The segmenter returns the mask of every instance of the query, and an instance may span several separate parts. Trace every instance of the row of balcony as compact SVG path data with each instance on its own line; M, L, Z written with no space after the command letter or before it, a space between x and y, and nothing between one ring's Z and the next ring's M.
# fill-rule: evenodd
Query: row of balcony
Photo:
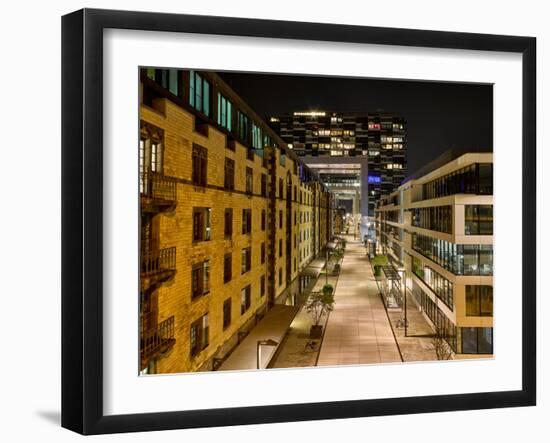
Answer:
M142 213L154 214L173 210L177 203L177 179L152 171L148 170L140 172L140 201ZM170 247L154 251L142 252L140 263L141 291L150 294L163 283L173 278L176 273L176 247ZM149 329L142 330L140 336L140 370L146 369L150 361L172 348L175 342L174 329L174 315ZM139 308L144 310L144 305Z
M141 260L141 290L145 291L156 288L162 283L172 278L176 272L176 247L171 247L145 253L142 253Z
M140 196L142 213L156 213L173 210L175 208L177 200L177 183L176 179L156 172L148 171L140 172Z
M176 247L170 247L142 254L141 259L141 291L150 293L164 282L173 278L176 273ZM140 337L140 346L141 370L145 369L151 360L170 349L175 344L174 329L174 317L172 316L157 325L156 327L150 329L142 330ZM139 309L143 309L142 305Z
M142 370L146 368L151 360L161 354L169 350L175 344L175 336L174 332L175 326L174 316L171 316L157 325L156 327L141 332L140 343L140 369Z

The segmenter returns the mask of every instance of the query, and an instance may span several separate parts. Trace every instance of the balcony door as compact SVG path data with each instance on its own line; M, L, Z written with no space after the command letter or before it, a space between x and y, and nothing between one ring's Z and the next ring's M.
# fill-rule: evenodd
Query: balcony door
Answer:
M162 173L163 147L162 141L163 135L163 131L145 122L141 122L139 153L140 193L147 193L151 184L149 173Z

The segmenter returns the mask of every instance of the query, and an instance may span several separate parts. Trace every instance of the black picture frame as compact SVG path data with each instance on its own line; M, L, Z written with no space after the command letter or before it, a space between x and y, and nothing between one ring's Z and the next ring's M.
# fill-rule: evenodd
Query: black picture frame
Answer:
M526 406L536 405L536 38L525 37L310 23L141 12L83 9L62 17L62 426L83 434L96 434L311 420ZM103 70L103 31L109 28L341 42L433 48L446 48L517 53L522 54L522 172L523 197L522 218L523 261L522 266L522 388L515 391L493 392L299 404L291 404L107 416L103 412L102 276L103 260L102 140Z

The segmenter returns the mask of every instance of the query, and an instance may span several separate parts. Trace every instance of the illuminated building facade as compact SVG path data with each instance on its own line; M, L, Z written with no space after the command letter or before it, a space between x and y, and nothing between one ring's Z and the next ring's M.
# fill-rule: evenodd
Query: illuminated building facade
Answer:
M387 255L395 268L405 270L407 288L426 319L444 338L459 359L482 355L491 356L493 352L493 154L489 152L465 153L450 151L400 186L396 191L380 199L376 212L376 226L378 241L378 252Z
M142 69L140 73L140 234L140 373L169 373L216 370L275 304L284 304L287 290L303 269L325 247L330 231L330 197L318 178L286 145L268 125L217 75L211 72L165 69Z
M399 186L405 177L407 168L406 151L406 123L403 118L390 113L378 112L366 113L311 111L298 111L293 113L270 117L271 126L287 144L289 148L309 166L320 174L320 178L336 196L336 200L351 200L354 214L361 225L361 233L374 236L374 229L368 228L374 214L375 203L382 194L390 193Z

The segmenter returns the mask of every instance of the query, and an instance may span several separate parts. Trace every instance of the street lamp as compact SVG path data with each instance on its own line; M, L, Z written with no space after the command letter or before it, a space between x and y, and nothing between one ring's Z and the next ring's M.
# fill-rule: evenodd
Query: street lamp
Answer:
M328 270L329 254L329 250L328 245L326 245L325 250L326 250L325 271L325 282L328 286Z
M404 315L404 334L406 338L407 336L407 329L408 325L407 314L407 303L406 282L406 273L404 268L400 267L398 270L400 274L402 282L403 291Z
M261 369L260 365L261 359L261 346L278 346L279 344L278 342L271 339L267 339L263 340L258 340L257 343L257 369Z

